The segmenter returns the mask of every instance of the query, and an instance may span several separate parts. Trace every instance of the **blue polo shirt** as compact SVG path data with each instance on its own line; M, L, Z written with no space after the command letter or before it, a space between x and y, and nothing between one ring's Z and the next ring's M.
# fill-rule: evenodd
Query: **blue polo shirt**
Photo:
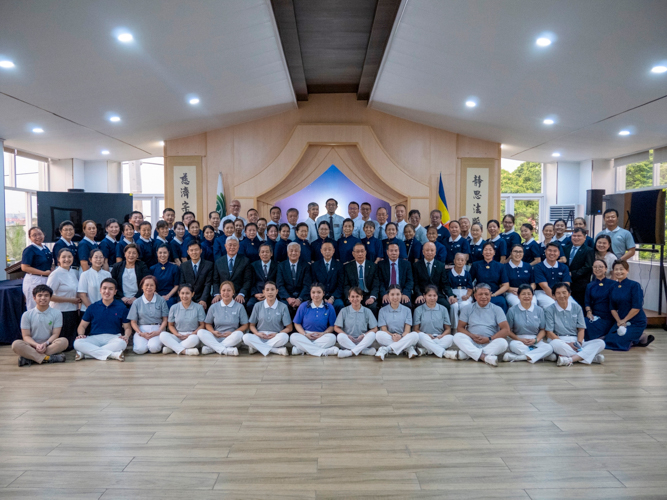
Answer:
M21 263L31 267L33 267L41 271L48 271L51 269L53 262L53 255L47 247L40 248L31 243L23 250Z
M553 288L554 285L559 282L567 282L571 283L571 279L568 266L559 262L553 268L547 267L545 260L533 267L534 273L534 282L538 284L546 281L549 288Z
M305 331L322 332L335 324L336 316L334 306L324 301L320 307L312 307L310 300L300 305L294 318L294 323L302 326Z
M101 300L90 305L84 313L83 320L90 323L90 331L89 335L108 334L118 334L123 332L122 324L129 323L127 318L129 310L120 300L114 300L109 306L105 306L102 300Z
M524 251L524 255L522 260L527 263L531 263L537 258L542 258L542 250L539 244L535 240L531 238L530 242L525 242L522 244Z
M78 244L78 255L80 262L86 261L91 266L89 259L90 254L92 250L99 248L99 244L96 242L92 242L86 238L83 238Z
M509 280L510 287L517 288L523 284L530 284L534 283L534 276L533 267L529 264L522 261L520 267L515 266L510 262L505 263L506 270Z

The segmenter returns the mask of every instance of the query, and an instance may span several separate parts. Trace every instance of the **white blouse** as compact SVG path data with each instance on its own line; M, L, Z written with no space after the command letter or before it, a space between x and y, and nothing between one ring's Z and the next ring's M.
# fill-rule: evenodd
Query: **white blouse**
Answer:
M138 290L138 285L136 277L136 273L134 268L130 269L126 268L123 273L122 284L123 282L123 291L124 297L130 298L135 297Z
M103 280L111 277L111 273L103 269L95 271L92 267L82 273L79 279L78 290L79 293L86 293L91 303L94 303L101 300L100 287ZM81 310L84 311L88 308L82 302L81 306Z
M73 299L77 297L78 283L78 272L72 269L66 270L60 267L57 267L49 276L46 284L53 289L53 295L60 297ZM67 302L51 302L49 306L62 312L78 311L78 304Z

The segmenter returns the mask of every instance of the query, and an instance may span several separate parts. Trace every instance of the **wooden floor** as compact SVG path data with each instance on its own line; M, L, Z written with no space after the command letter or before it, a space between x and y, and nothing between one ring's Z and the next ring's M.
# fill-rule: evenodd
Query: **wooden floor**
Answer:
M126 499L323 498L600 499L666 499L667 491L667 342L660 335L651 347L623 353L605 351L607 364L558 368L553 364L504 363L496 369L481 363L423 358L412 360L391 356L383 363L367 357L352 359L242 355L237 358L128 355L125 363L92 361L18 368L9 347L0 347L0 498Z

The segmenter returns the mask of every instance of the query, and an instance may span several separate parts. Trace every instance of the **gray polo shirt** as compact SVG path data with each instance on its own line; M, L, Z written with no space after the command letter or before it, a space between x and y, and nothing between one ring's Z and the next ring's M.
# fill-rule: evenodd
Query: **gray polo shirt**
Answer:
M545 329L561 337L566 336L578 336L577 328L586 328L582 308L575 302L569 301L567 308L563 310L556 302L544 310L546 324Z
M515 335L524 336L536 337L541 329L545 329L545 317L544 310L539 306L533 305L528 309L524 309L520 303L510 308L507 314L507 320L511 330Z
M256 303L253 309L249 322L256 325L256 329L261 332L267 332L276 333L281 331L291 323L291 318L286 304L282 303L277 298L272 308L267 305L266 300Z
M502 309L491 302L486 306L482 307L476 302L473 304L463 307L459 315L459 320L467 324L467 329L470 333L490 338L497 333L500 328L499 323L506 321L506 317Z
M184 332L196 332L199 327L199 322L205 322L206 314L203 308L199 303L191 302L190 306L186 309L181 302L175 304L170 308L167 322L174 323L177 331L181 333Z
M599 232L598 235L603 234L610 236L612 243L612 251L616 256L618 258L622 257L628 249L635 248L636 245L631 233L624 229L618 227L613 231L606 229Z
M150 303L146 300L144 295L136 299L133 303L128 314L127 319L137 321L138 325L151 325L160 324L164 317L168 317L169 311L166 301L161 296L156 293Z
M223 333L238 330L239 326L244 325L248 323L248 317L244 306L234 300L231 301L229 305L225 305L222 300L211 306L206 316L206 323L213 325L215 330Z
M443 334L445 325L451 325L449 312L447 308L437 303L434 308L430 308L424 303L415 309L413 324L416 325L420 325L420 331L435 337Z
M389 333L396 334L403 334L404 330L405 324L412 325L412 315L409 308L399 303L398 309L394 309L388 304L380 310L378 318L378 327L386 326Z
M355 311L351 305L349 305L341 310L336 318L335 325L342 329L348 335L354 338L356 338L372 329L377 327L377 322L372 312L368 308L361 306L359 311Z
M21 317L20 328L30 330L32 339L36 342L43 343L51 337L54 328L61 328L63 323L61 311L53 308L49 307L43 312L39 311L36 307L23 313Z

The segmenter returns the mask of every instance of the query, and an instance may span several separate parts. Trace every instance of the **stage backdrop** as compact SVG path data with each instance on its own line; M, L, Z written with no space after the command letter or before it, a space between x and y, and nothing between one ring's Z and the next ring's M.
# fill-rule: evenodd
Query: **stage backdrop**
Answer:
M389 203L368 193L356 185L341 172L335 165L331 165L326 171L307 187L283 199L276 203L282 210L283 215L282 219L286 222L286 213L289 208L297 208L299 212L299 221L307 219L307 207L310 202L315 202L319 204L319 216L326 214L326 199L333 198L338 201L338 208L336 213L341 216L347 218L348 214L347 210L349 202L354 201L358 203L367 202L371 204L372 210L371 218L375 221L375 211L382 206L387 210L391 218L391 207Z

